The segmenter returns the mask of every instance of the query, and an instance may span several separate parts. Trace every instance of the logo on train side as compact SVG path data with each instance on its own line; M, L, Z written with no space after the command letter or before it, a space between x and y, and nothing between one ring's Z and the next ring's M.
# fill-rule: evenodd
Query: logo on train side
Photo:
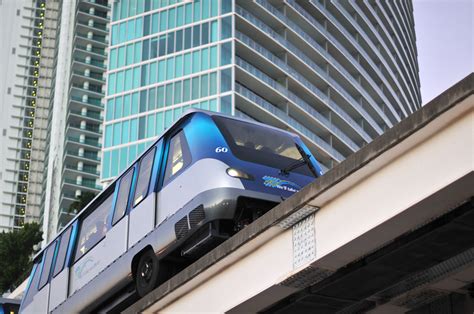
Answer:
M86 259L85 258L84 262L79 265L78 266L75 270L75 272L76 276L80 279L81 278L88 273L99 264L99 261L95 261L91 258L90 257Z
M293 192L298 192L301 188L300 186L292 182L287 180L283 180L275 177L267 176L263 176L262 179L264 180L263 184L268 187L275 188L286 191Z

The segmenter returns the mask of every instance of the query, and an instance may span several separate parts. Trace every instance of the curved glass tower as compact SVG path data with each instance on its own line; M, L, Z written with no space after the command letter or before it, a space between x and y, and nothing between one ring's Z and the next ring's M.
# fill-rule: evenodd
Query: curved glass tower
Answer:
M411 1L381 1L253 0L148 0L122 1L113 2L113 11L103 156L102 179L107 180L117 175L158 135L188 108L193 107L219 111L263 122L298 133L317 156L324 168L329 169L420 107L421 101L413 16Z

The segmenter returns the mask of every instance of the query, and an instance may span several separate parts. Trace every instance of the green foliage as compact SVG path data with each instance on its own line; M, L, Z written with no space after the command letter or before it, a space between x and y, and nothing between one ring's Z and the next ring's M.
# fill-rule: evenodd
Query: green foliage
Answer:
M77 213L81 210L92 201L96 194L91 192L83 192L79 197L78 196L76 201L75 201L69 206L68 211L71 213Z
M38 244L42 239L42 232L39 224L35 223L25 224L22 229L16 230L12 232L4 232L0 233L0 294L8 290L12 291L27 278L30 272L32 265L31 257L34 252L34 245Z

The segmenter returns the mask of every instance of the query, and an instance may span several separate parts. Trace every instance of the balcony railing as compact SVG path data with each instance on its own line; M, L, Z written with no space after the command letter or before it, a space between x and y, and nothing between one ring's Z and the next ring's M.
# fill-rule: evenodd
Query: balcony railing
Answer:
M91 40L102 43L107 45L108 43L108 42L104 36L93 35L92 37L88 37L87 34L76 33L76 36L82 38L86 40Z
M97 60L91 59L90 61L86 61L86 59L77 57L74 57L73 60L79 62L89 65L92 65L101 68L105 69L106 67L106 66L103 61L99 60Z
M89 75L85 75L84 71L73 70L72 73L83 77L89 78L100 81L105 83L105 79L102 74L94 73L89 73Z
M83 112L79 110L71 110L69 111L73 114L83 116L81 117L86 117L98 120L102 120L100 113L92 112L91 111Z
M69 126L75 128L82 130L84 130L92 132L101 134L102 132L99 126L87 125L83 126L79 124L70 123Z
M98 29L104 31L109 31L107 30L107 26L106 24L98 23L94 22L93 25L89 25L89 23L80 21L77 22L77 23L84 26Z
M94 182L85 181L79 182L75 180L66 178L64 178L64 182L70 184L76 185L84 187L98 190L102 190L102 186L98 185Z
M106 95L102 92L102 88L97 86L91 85L90 84L88 88L83 88L85 87L81 84L77 84L73 83L72 86L72 87L77 88L82 90L91 92L103 95Z
M76 48L87 52L91 52L97 54L106 56L105 55L105 49L104 49L93 47L89 49L85 46L76 44Z
M99 148L103 147L102 146L98 141L90 140L91 139L86 139L82 141L81 140L79 137L69 136L66 138L70 141L81 144L92 146Z
M95 106L101 108L103 108L103 106L100 99L88 97L87 101L83 101L83 98L81 97L72 95L70 99L78 102L87 104Z
M99 163L101 159L100 158L97 154L89 153L90 152L85 152L81 155L78 151L67 150L66 153L69 155L73 156L90 160L95 161L99 161Z

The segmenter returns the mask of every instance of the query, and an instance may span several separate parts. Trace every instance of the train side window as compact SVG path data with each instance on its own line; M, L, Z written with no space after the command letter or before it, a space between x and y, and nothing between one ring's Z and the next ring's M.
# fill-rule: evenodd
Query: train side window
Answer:
M185 168L190 164L191 160L189 149L185 137L184 133L185 132L181 131L171 138L169 145L169 152L166 164L166 169L164 179L164 185L177 173L181 170Z
M38 289L40 290L41 289L45 286L48 281L51 269L53 257L54 257L54 252L56 248L57 242L56 240L54 243L47 248L42 271Z
M72 228L72 226L69 226L67 230L63 233L60 239L58 252L54 269L53 276L54 277L60 272L63 270L65 263L66 255L68 247L70 237Z
M108 214L111 208L114 194L113 191L113 187L110 187L111 193L87 216L82 221L80 225L78 241L75 256L75 261L79 260L84 255L99 242L104 238L107 231Z
M24 308L31 302L38 291L38 284L40 276L41 264L41 260L33 266L32 275L31 281L27 291L26 292L22 302L22 308Z
M137 181L137 185L135 190L134 201L134 206L138 205L147 195L147 193L149 186L153 164L156 148L154 148L146 154L142 159L140 163Z
M134 169L132 168L124 175L120 181L120 184L116 204L113 220L112 224L115 225L125 214L127 207L129 196L130 189L133 177Z

